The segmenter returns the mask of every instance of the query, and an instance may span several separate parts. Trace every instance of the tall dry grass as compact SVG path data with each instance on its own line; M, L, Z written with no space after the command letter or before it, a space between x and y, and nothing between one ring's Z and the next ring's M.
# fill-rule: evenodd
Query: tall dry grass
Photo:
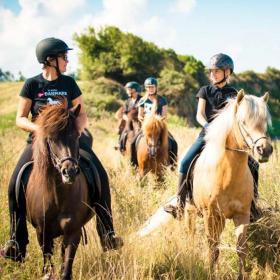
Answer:
M130 167L126 159L113 149L117 139L114 119L107 117L97 121L90 119L90 128L94 137L94 150L103 163L110 177L114 222L117 233L124 237L125 245L120 251L102 253L95 227L94 219L87 226L88 244L84 246L80 245L74 263L74 279L200 279L208 279L207 246L202 220L198 218L195 239L190 239L187 234L185 222L172 221L164 227L152 234L143 238L135 238L134 234L149 217L171 196L175 194L177 177L176 172L166 171L165 182L160 186L156 186L153 176L147 176L143 182L139 182L135 173ZM259 204L267 210L264 217L250 228L249 235L249 246L248 267L250 279L280 279L280 268L279 243L280 217L277 207L280 196L279 192L280 170L279 158L280 145L276 142L276 148L269 163L261 165L260 174L260 195ZM24 143L26 134L13 127L1 129L0 150L0 242L1 248L8 239L9 235L7 192L8 181ZM26 261L22 264L16 264L7 260L0 259L0 279L41 279L42 257L36 238L34 229L29 225L30 241ZM235 240L233 223L228 221L220 244L221 252L217 269L217 279L236 279L238 268L235 250ZM168 126L179 143L179 155L191 144L199 130L184 127L177 124ZM0 99L3 107L8 101L9 110L0 111L0 116L9 114L15 110L16 99L10 93L3 93L0 85L0 94L7 94L6 98ZM54 258L57 273L60 264L59 251L60 240L57 239Z

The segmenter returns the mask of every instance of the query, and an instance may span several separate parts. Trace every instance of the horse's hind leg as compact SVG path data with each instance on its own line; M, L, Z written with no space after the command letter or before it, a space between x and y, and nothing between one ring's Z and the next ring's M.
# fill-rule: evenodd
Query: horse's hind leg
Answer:
M236 248L238 256L239 256L239 274L238 279L245 279L245 274L246 276L245 269L245 264L246 266L245 260L247 253L247 249L246 237L247 229L249 222L250 218L249 215L244 215L242 216L238 216L233 218L234 223L236 227L237 244Z
M61 280L68 280L72 279L72 267L75 255L80 241L81 235L81 230L80 230L76 232L71 234L72 235L65 234L63 240L62 249L62 253L64 257L62 268L63 268L61 276Z

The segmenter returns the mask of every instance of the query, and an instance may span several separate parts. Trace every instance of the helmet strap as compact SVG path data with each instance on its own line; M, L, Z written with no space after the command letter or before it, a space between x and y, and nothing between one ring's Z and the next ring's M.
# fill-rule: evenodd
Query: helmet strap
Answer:
M59 58L55 57L56 63L56 65L52 65L47 59L45 60L44 65L48 65L47 66L55 68L57 73L57 76L60 76L61 74L61 73L58 66L58 59Z
M224 75L223 79L222 79L219 81L214 83L214 85L218 85L223 83L226 82L227 82L227 78L225 74L225 70L223 71Z
M56 66L53 67L57 70L56 71L58 76L62 75L61 74L60 70L59 69L58 59L56 55Z

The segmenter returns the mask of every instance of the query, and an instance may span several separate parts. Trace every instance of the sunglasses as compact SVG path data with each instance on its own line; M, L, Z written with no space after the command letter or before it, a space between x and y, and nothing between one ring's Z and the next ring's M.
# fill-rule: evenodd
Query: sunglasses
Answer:
M68 62L69 60L68 59L68 55L66 54L63 54L56 56L59 57L63 59L64 61Z

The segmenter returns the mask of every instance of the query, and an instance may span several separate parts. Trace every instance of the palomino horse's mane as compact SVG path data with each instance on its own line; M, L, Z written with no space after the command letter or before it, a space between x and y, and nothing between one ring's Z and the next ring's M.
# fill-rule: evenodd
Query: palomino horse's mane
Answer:
M269 112L267 106L266 102L261 98L251 95L245 95L237 108L237 99L233 99L229 100L225 108L221 110L217 113L216 118L212 121L207 130L205 138L206 142L205 148L203 151L202 155L208 159L212 159L211 162L219 160L224 153L226 148L226 141L229 134L232 130L235 122L244 123L249 127L255 128L265 132L267 124L271 124L271 120Z
M161 145L164 148L168 147L168 131L166 123L162 118L160 115L156 115L152 114L149 116L145 117L145 118L142 125L143 133L145 136L154 135L160 135Z

